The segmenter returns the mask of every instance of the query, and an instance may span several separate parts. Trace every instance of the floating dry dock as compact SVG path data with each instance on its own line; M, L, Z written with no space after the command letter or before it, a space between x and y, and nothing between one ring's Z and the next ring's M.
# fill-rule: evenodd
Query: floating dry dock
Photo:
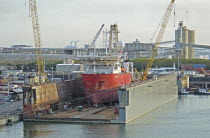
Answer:
M115 109L114 107L110 108L86 108L81 112L80 112L76 110L74 111L70 111L60 112L53 115L45 115L38 118L30 119L25 119L24 121L43 122L47 121L48 122L54 122L71 123L108 123L116 123L118 119L118 115L114 113Z
M75 109L70 109L69 111L61 112L55 112L51 115L38 114L40 115L33 114L28 118L27 114L25 114L24 121L52 122L79 123L98 123L123 124L127 123L144 114L176 98L177 98L178 87L177 84L177 78L175 74L164 76L154 80L149 80L144 82L138 83L134 83L124 88L119 88L119 114L115 114L115 107L111 107L109 108L105 107L97 108L84 108L82 112ZM34 114L34 111L30 112ZM30 106L33 107L34 105ZM35 89L37 88L32 88Z
M156 80L152 80L139 84L134 84L126 88L121 88L119 91L119 106L120 104L119 113L119 120L124 123L127 123L131 121L160 106L176 98L177 98L178 89L177 80L177 75L174 74L170 75L161 77Z

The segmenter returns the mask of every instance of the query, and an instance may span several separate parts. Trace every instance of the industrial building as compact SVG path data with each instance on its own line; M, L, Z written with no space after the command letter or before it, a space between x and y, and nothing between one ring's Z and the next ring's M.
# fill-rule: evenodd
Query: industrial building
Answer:
M179 26L177 30L175 32L175 44L176 46L180 44L178 43L189 44L195 44L195 30L192 30L188 29L185 25L184 27L182 20L179 24ZM193 47L183 47L182 46L180 55L182 58L189 59L193 59L195 56L195 52Z
M128 56L128 59L145 58L149 58L151 56L153 47L154 47L154 44L150 43L141 43L137 38L136 41L135 41L131 43L125 43L124 52L126 52Z
M28 45L12 45L11 48L18 49L30 49L34 46Z
M124 46L123 52L128 54L127 55L129 60L139 58L148 58L150 57L152 53L152 49L154 46L154 44L150 43L141 43L137 38L134 42L130 43L125 43ZM67 47L64 49L64 53L73 56L78 56L89 55L93 55L94 51L94 49L92 48L81 48L71 47ZM106 48L96 48L95 50L98 56L99 55L106 53Z
M84 71L84 68L82 64L57 64L56 67L56 72L66 72L64 71L68 72L69 71L74 72L78 72L82 71L80 72Z
M68 47L64 49L64 53L74 57L79 56L89 55L93 55L94 53L94 49L92 48L80 48L74 47L76 48L70 47L71 48ZM95 50L98 56L98 54L100 54L105 53L106 49L107 48L96 48Z

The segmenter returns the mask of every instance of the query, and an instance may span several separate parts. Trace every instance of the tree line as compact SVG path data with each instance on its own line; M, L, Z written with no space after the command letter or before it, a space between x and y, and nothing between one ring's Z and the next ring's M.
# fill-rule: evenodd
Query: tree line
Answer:
M37 66L38 68L37 63L38 62L29 62L31 63L21 64L17 64L15 69L20 70L22 69L25 73L26 72L37 71ZM58 64L62 64L64 62L61 60L48 60L47 62L46 60L45 66L45 70L51 70L51 67L53 67L54 71L56 69L56 65Z
M159 67L157 68L164 67L173 67L174 63L175 63L176 68L178 68L178 59L169 59L164 58L160 59L155 59L153 64L152 68ZM210 60L202 59L179 59L180 65L181 68L181 64L204 64L206 65L206 69L209 70L210 70ZM140 71L142 71L146 68L147 62L148 64L149 59L145 59L142 58L138 59L131 60L129 61L134 63L134 68L135 68Z
M158 67L156 68L165 67L173 67L174 63L175 63L176 68L178 68L178 59L169 59L164 58L160 59L155 59L152 68ZM179 59L180 63L180 68L181 66L181 64L205 64L207 70L210 70L210 60L202 59ZM139 58L141 59L137 59L131 60L129 61L134 63L134 68L135 68L140 71L144 71L149 60L150 59ZM16 69L23 69L25 71L30 71L37 68L37 63L35 62L30 62L32 63L22 64L18 64L16 65ZM49 60L51 61L47 61L46 66L45 65L46 70L50 70L51 67L56 68L56 64L61 64L64 62L61 60ZM77 63L79 63L79 61L75 61L75 65Z

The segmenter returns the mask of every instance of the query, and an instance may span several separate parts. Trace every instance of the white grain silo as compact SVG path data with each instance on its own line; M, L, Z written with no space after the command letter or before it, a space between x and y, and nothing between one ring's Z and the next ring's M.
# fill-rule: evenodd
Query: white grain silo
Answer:
M191 44L195 44L195 30L189 30L188 33L188 43ZM194 49L193 47L189 47L188 50L189 55L189 59L193 59L195 55L194 52L195 54Z
M182 30L182 43L187 44L188 44L188 30L185 25ZM183 47L183 56L186 60L187 59L189 58L188 47Z

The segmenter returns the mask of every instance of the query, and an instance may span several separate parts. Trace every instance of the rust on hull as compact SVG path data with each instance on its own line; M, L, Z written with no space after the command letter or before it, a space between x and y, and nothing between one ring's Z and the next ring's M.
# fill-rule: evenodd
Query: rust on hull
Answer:
M25 118L35 118L41 115L47 114L51 110L62 110L64 103L70 101L77 99L81 97L85 97L84 90L81 80L70 80L72 81L67 81L58 83L54 83L44 84L36 86L24 86L23 89L23 116ZM84 101L86 99L75 100L72 104L76 104Z

